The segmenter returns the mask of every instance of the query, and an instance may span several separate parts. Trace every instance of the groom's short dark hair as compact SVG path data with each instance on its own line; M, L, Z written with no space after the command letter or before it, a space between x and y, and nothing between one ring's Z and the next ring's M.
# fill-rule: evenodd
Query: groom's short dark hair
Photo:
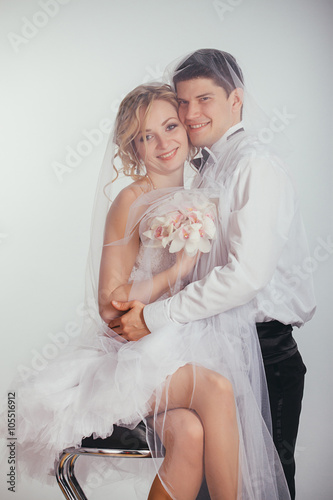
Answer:
M187 58L176 68L173 80L175 88L178 82L190 80L196 78L210 78L214 81L216 85L221 86L226 92L228 97L237 86L244 83L242 71L236 60L231 54L215 49L201 49L196 51Z

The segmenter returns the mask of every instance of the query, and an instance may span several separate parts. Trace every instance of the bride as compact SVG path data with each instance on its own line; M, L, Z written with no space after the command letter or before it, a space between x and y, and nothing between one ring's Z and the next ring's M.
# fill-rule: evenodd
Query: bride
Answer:
M183 166L194 153L177 113L178 107L176 96L167 85L139 86L126 96L119 108L114 133L108 146L96 196L88 272L87 301L90 318L86 325L79 345L72 344L67 351L19 388L18 452L22 469L36 477L46 473L63 448L80 444L84 436L106 437L112 434L114 424L134 428L142 419L149 430L147 437L158 471L149 492L148 500L163 499L189 500L196 498L205 475L211 499L228 500L289 499L289 494L269 430L268 400L256 330L246 306L206 319L153 332L136 341L126 341L107 325L118 313L110 301L137 299L146 303L172 295L189 282L202 278L223 260L220 241L227 220L219 218L220 194L217 189L187 190L183 188ZM112 174L119 168L135 180L111 201L115 183ZM162 466L156 457L161 453L165 454ZM191 439L186 448L186 438L189 434Z

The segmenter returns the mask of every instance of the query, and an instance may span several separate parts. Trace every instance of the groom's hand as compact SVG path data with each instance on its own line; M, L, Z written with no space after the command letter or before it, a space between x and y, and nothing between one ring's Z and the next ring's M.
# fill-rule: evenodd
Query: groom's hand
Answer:
M133 301L125 302L112 301L111 303L114 308L120 311L128 311L121 316L110 321L108 325L109 327L128 341L136 341L149 334L150 332L144 320L143 311L145 304L144 304L136 300Z

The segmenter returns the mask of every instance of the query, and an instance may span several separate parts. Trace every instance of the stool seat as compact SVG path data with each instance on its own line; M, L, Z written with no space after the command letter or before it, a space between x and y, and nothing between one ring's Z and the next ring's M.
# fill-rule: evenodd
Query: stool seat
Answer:
M90 448L113 449L118 448L126 450L143 449L148 449L148 445L146 439L146 427L144 423L140 422L137 427L131 430L127 428L119 426L115 426L112 435L106 438L94 438L93 435L82 439L81 448Z

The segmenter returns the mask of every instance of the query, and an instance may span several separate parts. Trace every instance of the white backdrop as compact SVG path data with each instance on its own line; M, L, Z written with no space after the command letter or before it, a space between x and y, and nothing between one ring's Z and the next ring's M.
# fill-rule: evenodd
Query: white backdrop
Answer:
M166 64L178 57L199 48L212 47L228 51L236 56L255 90L255 97L268 114L285 113L285 132L292 142L293 152L289 159L290 168L297 182L312 258L297 271L304 280L313 269L318 306L315 318L295 335L308 370L303 410L297 448L297 487L299 500L331 500L333 492L332 472L332 339L329 321L333 254L332 199L331 95L332 67L331 59L333 8L332 0L82 0L0 0L1 50L1 159L0 234L1 276L1 390L5 395L17 371L23 376L30 370L39 368L63 348L61 341L76 333L82 316L85 265L88 247L90 218L95 186L109 128L121 96L139 83L158 78ZM0 498L61 500L62 496L57 486L40 488L39 484L24 480L16 486L16 494L7 491L6 478L8 467L6 463L0 471ZM114 496L96 488L89 498L129 498L124 484Z

